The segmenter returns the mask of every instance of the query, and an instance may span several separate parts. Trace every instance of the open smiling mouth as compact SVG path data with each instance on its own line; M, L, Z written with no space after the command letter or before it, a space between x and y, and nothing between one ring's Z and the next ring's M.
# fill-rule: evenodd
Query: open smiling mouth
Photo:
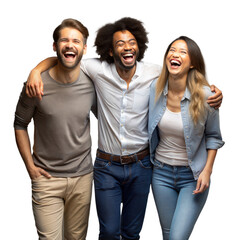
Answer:
M181 62L177 60L171 60L170 63L172 67L177 67L181 66Z
M64 55L64 57L69 60L71 60L75 59L76 55L76 53L68 51L69 52L65 52Z
M126 54L122 55L122 56L126 63L127 62L132 62L134 59L134 54L130 53Z

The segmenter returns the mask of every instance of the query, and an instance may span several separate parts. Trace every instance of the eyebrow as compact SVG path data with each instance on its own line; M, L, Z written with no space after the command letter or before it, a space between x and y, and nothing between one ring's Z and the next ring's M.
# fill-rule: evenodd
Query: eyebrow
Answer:
M126 42L135 41L137 40L133 38L126 41L124 40L120 40L122 39L116 41L115 44L116 44L120 42Z
M63 38L59 38L59 40L70 40L68 37L61 37ZM77 38L74 38L71 40L75 41L83 42L82 41L82 40Z
M184 48L180 48L180 50L184 50L188 52L188 50ZM176 49L176 47L170 47L169 51L171 49Z

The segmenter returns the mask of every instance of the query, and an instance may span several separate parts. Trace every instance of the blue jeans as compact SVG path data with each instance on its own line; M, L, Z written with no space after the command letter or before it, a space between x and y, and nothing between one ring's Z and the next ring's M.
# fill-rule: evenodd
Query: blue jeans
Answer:
M152 178L152 165L149 156L146 156L143 160L139 161L137 158L135 163L123 165L119 163L96 158L94 165L94 179L96 203L97 210L100 226L99 240L120 240L120 235L122 240L139 240L139 234L141 230L144 218L150 186ZM121 202L122 204L122 212L121 209Z
M188 167L176 167L165 164L155 161L155 165L153 171L152 188L155 201L157 208L163 235L163 240L187 240L190 236L195 224L204 205L206 201L208 194L209 189L202 193L201 194L193 195L193 190L195 190L197 181L194 178L191 169Z

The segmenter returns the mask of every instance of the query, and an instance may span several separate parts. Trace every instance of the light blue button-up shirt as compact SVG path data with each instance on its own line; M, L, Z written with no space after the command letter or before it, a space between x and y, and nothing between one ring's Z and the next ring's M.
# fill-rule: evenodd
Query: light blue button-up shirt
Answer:
M202 120L195 125L193 122L189 113L189 107L191 94L187 87L181 102L181 113L183 124L184 136L189 165L193 173L195 179L199 179L198 178L206 163L207 159L207 149L216 149L220 148L225 144L222 140L220 129L219 118L219 111L207 105L207 112L203 120ZM168 82L166 85L160 97L155 101L156 80L152 83L150 91L149 112L149 116L148 129L150 149L151 160L154 165L155 157L154 158L155 152L160 140L158 129L158 124L161 120L166 109L167 102L168 86ZM205 96L206 100L212 93L209 87L204 87Z

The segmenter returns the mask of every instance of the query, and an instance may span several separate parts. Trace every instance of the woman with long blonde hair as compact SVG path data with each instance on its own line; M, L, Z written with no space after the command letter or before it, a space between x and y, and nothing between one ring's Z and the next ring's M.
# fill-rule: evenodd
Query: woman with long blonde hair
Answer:
M210 180L217 149L223 146L219 123L219 112L206 103L207 98L212 94L206 79L205 66L203 57L200 48L192 39L182 36L172 42L168 47L165 53L162 72L159 78L152 83L151 87L149 109L149 138L150 144L151 160L154 165L152 184L153 193L158 212L164 239L179 240L185 240L189 238L198 217L206 201L208 195Z

